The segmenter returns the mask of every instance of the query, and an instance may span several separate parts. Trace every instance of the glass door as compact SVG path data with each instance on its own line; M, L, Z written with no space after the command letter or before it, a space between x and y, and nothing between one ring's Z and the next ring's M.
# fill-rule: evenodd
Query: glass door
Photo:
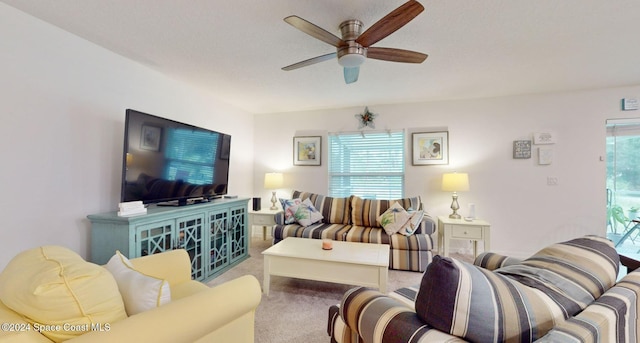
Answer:
M617 119L607 120L606 152L607 156L607 179L606 183L607 189L607 234L614 242L619 250L623 249L635 253L640 252L640 223L639 219L640 207L640 118L636 119Z

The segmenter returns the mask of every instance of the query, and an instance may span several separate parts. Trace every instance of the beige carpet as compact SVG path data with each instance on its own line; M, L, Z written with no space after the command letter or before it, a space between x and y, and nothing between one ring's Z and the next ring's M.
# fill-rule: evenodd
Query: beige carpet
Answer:
M332 305L340 302L343 293L354 286L296 279L273 276L271 280L270 293L268 297L263 295L262 300L256 312L256 320L255 327L256 343L326 343L330 341L327 331L328 308ZM263 274L263 257L261 252L271 246L271 241L258 238L253 238L250 250L250 258L208 283L212 287L243 275L254 275L262 284ZM422 273L389 270L389 290L420 284ZM470 256L459 257L469 260Z

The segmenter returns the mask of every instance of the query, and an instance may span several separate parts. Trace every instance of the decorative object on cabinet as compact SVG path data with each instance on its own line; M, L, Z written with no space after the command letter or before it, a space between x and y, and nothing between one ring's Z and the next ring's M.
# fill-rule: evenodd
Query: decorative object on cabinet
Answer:
M364 113L355 115L359 122L359 124L358 128L361 129L365 127L375 128L374 118L378 115L373 113L368 110L368 107L365 107Z
M278 202L276 194L276 190L283 186L283 173L266 173L264 180L264 188L272 190L272 196L271 201L272 205L269 210L278 210L276 203Z
M248 198L238 198L234 199L217 199L209 202L180 207L170 207L150 206L146 215L127 217L121 217L114 212L86 216L91 222L91 262L102 265L107 263L117 250L130 259L176 249L185 249L191 260L192 278L196 280L206 280L214 277L248 258Z
M531 158L531 140L516 140L514 141L513 142L513 158L516 159L527 159Z
M449 153L448 148L448 131L443 131L439 132L434 132L412 133L412 148L413 156L412 165L433 165L448 164L448 157Z
M469 191L469 182L467 173L447 173L443 174L442 179L442 191L448 191L453 192L452 199L451 209L453 210L453 213L449 215L449 218L456 219L461 219L461 216L456 212L460 207L458 202L458 198L457 191Z
M301 137L293 137L294 153L293 159L294 165L301 166L321 166L321 136L301 136Z

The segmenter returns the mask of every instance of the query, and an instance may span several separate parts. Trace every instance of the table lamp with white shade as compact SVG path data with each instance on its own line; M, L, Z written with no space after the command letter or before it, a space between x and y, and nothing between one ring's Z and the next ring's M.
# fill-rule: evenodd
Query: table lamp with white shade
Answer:
M271 199L272 205L269 210L277 210L278 208L276 205L277 201L276 190L283 186L283 173L266 173L264 180L264 188L272 190L272 197Z
M458 203L458 197L457 192L462 191L469 191L469 182L467 173L455 173L447 173L443 174L442 181L442 191L448 191L453 192L452 199L451 209L453 210L453 213L449 215L449 218L456 219L461 219L461 215L458 214L457 211L460 207Z

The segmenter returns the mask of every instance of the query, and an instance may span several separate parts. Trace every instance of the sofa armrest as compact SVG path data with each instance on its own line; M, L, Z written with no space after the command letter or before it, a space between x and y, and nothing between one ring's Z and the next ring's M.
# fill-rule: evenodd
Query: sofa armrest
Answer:
M557 325L544 336L535 342L543 343L572 342L637 342L640 335L640 325L637 318L637 310L640 305L640 269L630 273L623 278L614 286L607 291L578 314Z
M274 215L274 222L278 225L284 225L285 217L285 215L283 211L280 211Z
M483 252L474 259L474 265L490 270L494 270L511 265L515 264L519 264L522 260L516 258L503 255L491 252Z
M397 300L386 295L374 289L362 287L350 289L345 293L340 306L340 318L348 328L351 331L362 337L364 342L382 342L386 343L407 342L419 342L423 336L428 342L466 342L459 338L439 331L422 322L413 309L408 307Z
M171 285L175 285L181 283L191 280L191 262L188 253L183 249L177 249L155 254L149 255L137 258L131 259L131 262L136 269L144 274L165 280Z
M115 323L110 323L109 330L90 332L68 341L73 343L90 342L195 342L204 337L208 340L224 342L254 342L254 329L255 311L261 300L261 290L259 282L254 276L247 275L217 286L142 313L137 314Z
M425 234L430 235L436 232L436 223L432 217L425 213L421 222L418 228L415 233L418 234Z

